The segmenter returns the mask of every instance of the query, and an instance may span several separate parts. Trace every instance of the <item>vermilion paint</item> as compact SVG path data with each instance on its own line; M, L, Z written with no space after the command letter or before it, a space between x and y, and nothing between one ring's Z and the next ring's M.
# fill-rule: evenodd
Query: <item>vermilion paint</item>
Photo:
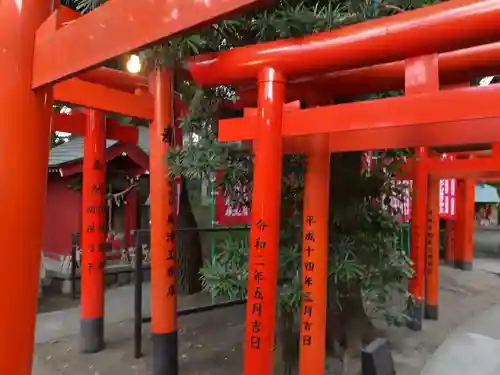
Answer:
M420 330L421 326L422 313L420 305L423 303L424 293L424 289L426 242L427 203L428 177L427 167L428 151L426 147L418 147L415 152L414 169L412 190L412 200L411 243L411 251L410 255L413 262L414 275L409 284L409 291L413 296L416 303L415 310L412 311L414 323L413 328ZM437 54L406 60L405 77L405 95L418 97L422 94L437 92L439 89L439 75Z
M75 110L74 109L70 115L59 113L52 113L51 122L51 130L71 133L73 135L85 136L86 118L85 114ZM106 121L106 139L116 140L123 142L137 143L139 135L137 127L129 125L120 125L115 119L107 118Z
M454 261L455 267L464 270L472 270L473 252L474 220L475 220L474 199L475 184L473 179L468 179L459 179L457 182L457 208L456 235L455 254Z
M85 110L87 120L84 144L83 176L82 187L82 234L81 289L81 320L82 350L86 352L95 352L103 349L103 331L102 327L104 315L104 269L105 265L106 215L107 210L106 199L106 131L104 114L96 110Z
M151 287L152 333L169 333L177 330L177 316L176 303L177 299L175 289L176 284L175 239L175 229L174 222L175 206L173 202L173 185L171 180L166 178L167 168L164 160L169 144L165 138L166 132L173 131L172 126L173 122L172 103L173 98L172 85L172 75L166 70L155 70L150 76L150 90L155 99L155 121L150 124L150 182L151 248L151 261L154 266L151 271Z
M267 66L272 66L282 71L290 79L321 73L351 69L394 61L437 52L445 52L498 41L500 30L482 28L486 21L495 23L500 15L500 4L495 0L454 0L388 17L384 17L297 39L290 39L237 48L215 54L208 54L197 57L187 65L190 73L198 84L207 86L221 84L247 83L253 81L259 70ZM475 31L467 34L467 38L455 32L457 25L465 29Z
M50 134L49 122L52 103L51 91L47 88L35 91L31 91L31 79L33 62L32 55L36 29L50 14L51 2L42 0L24 0L21 7L19 1L6 0L0 3L0 43L3 53L0 54L1 77L0 94L1 121L0 126L0 170L3 177L0 186L0 204L2 208L2 223L0 227L0 237L8 242L8 246L1 246L2 261L5 266L0 273L0 291L3 301L0 313L0 374L25 375L31 374L33 355L35 321L40 269L40 257L43 244L43 230ZM22 138L22 145L15 141Z
M210 24L228 15L263 3L262 0L222 0L203 1L193 0L155 1L138 4L135 0L121 0L117 2L109 2L74 22L66 24L48 37L37 37L34 50L33 83L34 88L57 81L132 51L166 38L171 37L200 26ZM144 28L144 23L148 23L148 28ZM92 38L87 37L92 32ZM79 39L79 43L73 42Z
M426 232L426 251L425 274L425 318L430 319L437 320L438 316L439 296L439 255L440 233L439 222L440 224L439 209L439 180L435 178L429 178L428 183L427 219Z
M286 100L291 101L305 98L307 91L313 88L321 91L322 95L329 98L350 97L372 93L404 89L405 67L405 61L398 61L385 64L365 67L357 69L340 71L317 76L303 77L293 80L287 84ZM500 72L500 66L496 63L500 58L500 42L439 54L440 83L448 89L459 82L466 82L469 86L469 81L475 78L495 75ZM238 90L239 104L243 106L254 106L256 102L256 91L254 87L249 87Z
M310 151L306 153L306 166L304 200L303 207L302 246L302 288L305 296L303 297L300 314L300 334L299 375L323 375L325 370L325 354L328 265L328 246L330 175L330 162L329 137L325 134L309 136Z
M398 147L417 147L421 145L431 146L496 142L500 135L498 124L500 116L500 108L494 105L500 98L500 89L494 85L484 87L464 88L438 92L439 81L433 92L422 92L417 96L411 95L304 109L285 111L283 117L283 136L291 138L286 141L293 145L304 140L306 135L321 133L331 133L330 144L331 150L348 151ZM246 117L219 121L219 140L224 141L247 140L255 139L256 123L255 117L249 113ZM442 111L443 106L451 106L454 111ZM472 126L477 130L472 133L467 130Z
M456 217L455 220L446 220L446 244L445 255L446 263L450 265L454 263L456 240Z
M255 159L252 207L252 226L250 236L250 250L246 320L244 370L244 375L272 375L274 366L274 344L278 271L282 166L282 140L281 127L284 102L285 82L280 72L270 68L263 69L258 77L259 93L257 130L257 138L255 144Z

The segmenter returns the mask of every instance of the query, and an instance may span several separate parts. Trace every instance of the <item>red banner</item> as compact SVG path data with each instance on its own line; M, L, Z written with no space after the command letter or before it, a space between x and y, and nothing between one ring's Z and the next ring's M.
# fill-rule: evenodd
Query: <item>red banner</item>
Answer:
M231 200L231 197L227 196L222 189L216 189L215 196L215 224L229 226L246 225L250 225L250 209L245 206L241 207ZM243 194L244 201L248 201L246 196L249 192L249 190L245 185L238 185L232 188L237 191L237 194ZM224 174L223 172L216 172L216 183L220 182Z
M403 222L408 222L411 218L411 196L412 186L413 180L398 180L398 187L401 192L400 196L394 199L393 207L397 210L398 216L398 221Z
M440 181L440 198L439 217L445 219L455 219L456 215L455 197L456 185L456 179L444 179ZM402 192L402 196L392 198L390 204L393 209L398 213L398 220L405 222L411 219L411 195L412 181L401 179L402 176L397 176L400 185L398 185ZM370 151L363 153L362 171L369 171L374 165L374 153ZM455 156L448 154L444 154L440 157L444 159L453 159Z

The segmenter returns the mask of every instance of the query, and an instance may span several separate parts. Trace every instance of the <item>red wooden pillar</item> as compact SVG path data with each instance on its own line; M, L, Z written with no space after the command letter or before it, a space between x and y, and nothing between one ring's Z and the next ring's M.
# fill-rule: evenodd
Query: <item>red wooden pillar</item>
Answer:
M440 221L439 214L439 180L435 178L429 178L428 192L427 213L426 244L426 256L425 293L425 319L438 320L439 292L439 243L440 229L439 225Z
M324 134L309 136L308 143L309 149L307 153L304 198L303 206L302 283L304 294L301 310L299 371L300 375L323 375L325 370L325 352L328 262L328 224L329 204L330 170L329 136Z
M4 266L0 274L0 291L3 303L0 312L0 374L25 375L31 374L35 321L39 283L40 263L41 250L43 246L43 223L45 204L50 132L50 118L52 103L51 87L33 91L31 85L35 33L40 24L48 17L51 11L51 0L26 0L22 2L11 0L0 1L0 44L4 53L0 53L0 107L1 111L0 132L0 169L2 176L0 187L0 201L2 209L2 222L0 226L0 235L3 240L12 239L7 246L2 246L1 253ZM22 140L22 146L16 140Z
M412 318L410 322L409 327L414 330L421 330L422 326L424 297L425 257L426 239L425 235L426 223L428 176L426 164L427 154L427 150L424 146L416 149L416 157L412 196L411 246L411 258L413 262L414 275L409 283L409 291L412 296L409 306L409 314ZM405 95L416 95L424 93L437 92L439 88L438 58L436 54L406 60L405 75Z
M463 270L472 270L473 256L474 219L475 215L474 201L475 197L475 182L471 179L461 179L457 181L457 202L456 237L455 257L454 262L456 268Z
M173 78L171 73L164 69L157 69L150 74L149 83L151 93L154 97L155 105L154 120L150 125L150 206L151 228L151 296L153 356L153 375L178 375L178 357L176 275L175 246L174 208L173 187L172 181L166 177L167 167L164 158L172 141L173 107Z
M83 177L82 190L82 251L81 284L81 350L86 353L94 353L103 349L104 345L104 270L105 252L104 248L106 227L106 161L105 157L106 143L106 128L104 114L100 111L90 109L86 111L86 127L84 143Z
M245 342L244 357L244 375L272 375L274 366L274 334L275 328L279 241L282 165L282 136L281 132L285 85L283 74L271 68L266 68L258 76L258 134L255 143L255 156L254 179L252 206L252 225L250 237L250 250Z
M137 198L137 189L134 187L126 194L125 199L126 202L125 207L125 246L127 247L134 246L134 237L132 231L138 228L137 223Z
M445 257L447 265L453 265L454 263L455 246L456 246L455 240L456 236L456 220L448 219L446 222L445 232L446 234L446 244ZM455 201L456 203L456 198Z
M460 209L460 195L458 191L458 182L455 185L455 219L450 219L446 220L446 239L445 260L448 265L454 265L455 259L455 255L456 249L458 245L457 238L457 234L460 229L462 224L460 221L462 215L458 213ZM462 88L470 86L470 81L460 82L453 84L448 84L443 86L442 89L447 90ZM493 149L495 146L493 144Z

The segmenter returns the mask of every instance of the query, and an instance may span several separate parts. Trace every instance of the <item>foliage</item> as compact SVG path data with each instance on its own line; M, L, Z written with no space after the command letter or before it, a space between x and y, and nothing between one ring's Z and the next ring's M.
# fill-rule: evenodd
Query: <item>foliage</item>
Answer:
M329 277L332 285L347 285L353 282L361 282L365 300L373 310L382 311L391 322L397 322L406 317L399 311L396 317L385 308L394 291L404 292L406 285L404 281L412 275L409 260L398 245L396 236L399 232L400 226L395 220L396 210L382 209L380 200L374 199L384 195L387 199L391 196L397 199L401 192L400 186L391 184L385 175L399 166L397 161L385 168L381 167L361 177L364 188L357 194L363 198L349 201L341 207L332 204L330 222ZM300 206L302 206L303 174L295 173L293 179L283 177L283 186L284 194L282 219L282 232L280 237L278 306L280 310L297 311L300 305L301 285L300 263L302 250ZM215 296L229 296L233 298L243 298L247 295L248 241L236 241L226 240L219 248L215 260L202 269L204 287ZM295 172L302 166L303 160L295 156L295 160L285 160L285 165ZM293 208L298 209L294 215L285 215ZM344 296L338 294L339 300Z

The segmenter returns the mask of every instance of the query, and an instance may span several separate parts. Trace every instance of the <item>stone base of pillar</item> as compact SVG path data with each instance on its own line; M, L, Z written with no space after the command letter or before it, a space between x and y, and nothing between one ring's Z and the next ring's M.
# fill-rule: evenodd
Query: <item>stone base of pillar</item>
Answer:
M81 349L80 347L82 353L95 353L99 352L104 349L104 320L101 316L101 318L89 319L82 319L81 322Z
M164 334L152 333L153 355L153 375L178 375L178 336L177 331Z
M455 268L465 271L470 271L473 269L473 265L472 262L457 260L455 260L454 263Z
M425 319L434 320L438 320L438 306L434 305L427 305L426 303L425 308L424 315Z

